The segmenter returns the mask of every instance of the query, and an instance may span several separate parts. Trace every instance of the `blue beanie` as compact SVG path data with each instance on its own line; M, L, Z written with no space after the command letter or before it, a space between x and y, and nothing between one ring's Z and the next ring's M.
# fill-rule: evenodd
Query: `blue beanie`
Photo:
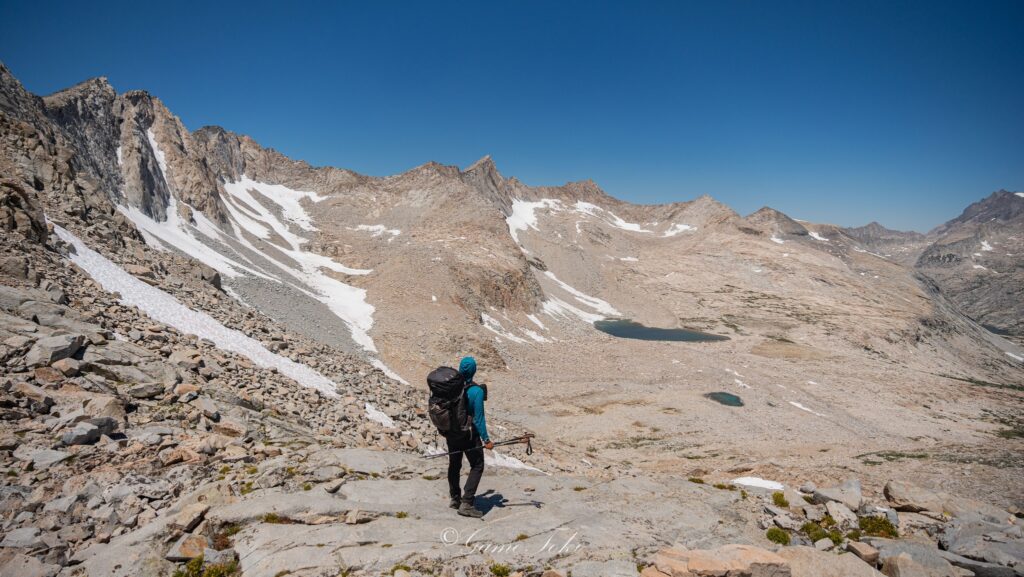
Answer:
M467 382L471 381L477 369L476 360L472 357L464 357L459 364L459 372Z

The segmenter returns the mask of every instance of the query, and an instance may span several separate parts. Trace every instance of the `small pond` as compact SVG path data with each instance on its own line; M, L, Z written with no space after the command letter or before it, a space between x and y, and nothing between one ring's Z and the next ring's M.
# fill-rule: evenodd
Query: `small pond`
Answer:
M677 328L672 329L649 327L627 319L606 319L593 322L596 329L611 335L621 338L655 341L703 342L729 340L726 336L710 334L687 329Z
M735 407L743 406L744 404L739 396L725 392L713 392L703 395L707 398L726 406Z

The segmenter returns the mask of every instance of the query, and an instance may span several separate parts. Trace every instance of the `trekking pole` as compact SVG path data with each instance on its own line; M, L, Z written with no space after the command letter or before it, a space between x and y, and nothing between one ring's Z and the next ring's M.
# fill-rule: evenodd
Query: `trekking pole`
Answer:
M516 444L526 444L526 455L533 455L533 450L531 440L535 435L531 433L528 433L521 436L511 439L495 443L493 443L493 446L504 446ZM459 450L450 452L430 455L425 455L423 459L432 459L462 453L471 450L475 450L479 447L472 447L473 448ZM478 448L482 449L483 447Z

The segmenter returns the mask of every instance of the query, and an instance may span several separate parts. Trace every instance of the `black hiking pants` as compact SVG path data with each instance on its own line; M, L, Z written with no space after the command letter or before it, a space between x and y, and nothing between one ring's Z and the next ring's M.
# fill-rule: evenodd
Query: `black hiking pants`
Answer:
M482 443L480 437L475 434L471 436L446 439L449 452L458 451L462 452L449 455L448 480L451 499L457 499L461 497L463 503L473 504L477 489L484 470L484 456ZM460 478L463 456L469 461L470 469L464 489L460 494Z

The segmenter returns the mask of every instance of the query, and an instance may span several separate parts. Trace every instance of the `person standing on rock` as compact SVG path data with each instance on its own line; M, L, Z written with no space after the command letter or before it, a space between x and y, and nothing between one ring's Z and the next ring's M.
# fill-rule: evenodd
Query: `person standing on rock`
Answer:
M474 506L476 492L484 470L484 448L489 450L493 448L487 432L484 405L487 396L486 385L480 385L473 380L477 369L476 360L472 357L465 357L461 361L458 369L464 380L467 411L471 420L471 425L468 435L447 437L447 444L449 453L448 478L451 500L449 506L456 509L459 515L478 518L484 514ZM463 456L469 461L470 469L464 488L460 489L460 478Z

